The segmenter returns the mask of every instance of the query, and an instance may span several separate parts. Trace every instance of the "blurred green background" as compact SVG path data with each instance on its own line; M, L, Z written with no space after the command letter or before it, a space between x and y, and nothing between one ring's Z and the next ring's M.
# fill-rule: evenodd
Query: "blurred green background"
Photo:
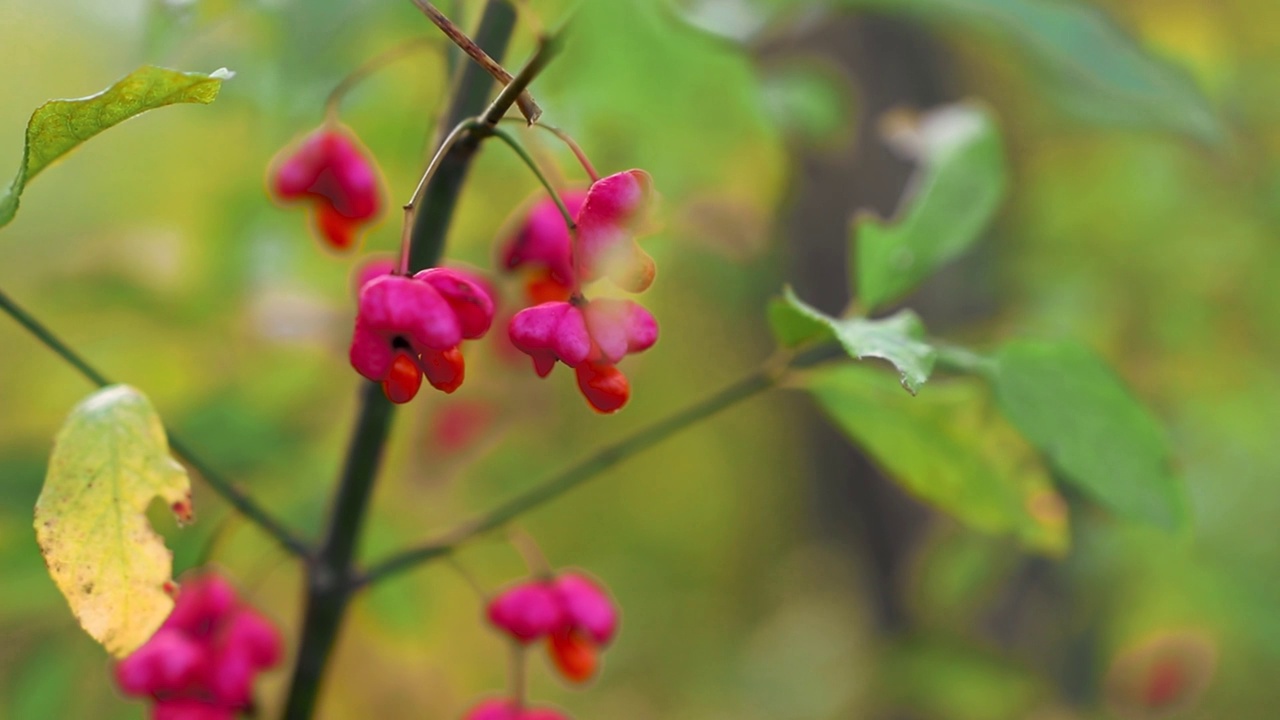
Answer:
M1273 718L1280 703L1280 485L1280 288L1280 6L1272 0L842 0L825 3L739 0L529 0L530 12L552 27L579 5L568 50L533 87L549 121L575 134L602 172L645 167L663 196L661 230L646 242L661 271L646 301L663 326L659 346L623 366L633 381L633 403L615 418L591 414L564 369L542 382L500 348L503 332L467 346L468 382L452 397L428 391L400 413L362 553L370 558L439 531L754 367L773 350L762 311L785 281L829 312L844 306L848 219L861 207L892 214L912 170L879 136L882 113L978 97L994 111L1004 132L1011 187L996 224L980 246L908 299L933 331L984 348L1010 336L1081 339L1100 351L1165 423L1192 506L1192 530L1175 536L1073 505L1072 551L1063 559L1033 558L1007 538L982 537L904 496L830 432L801 395L784 391L755 400L633 459L523 521L555 565L582 567L605 581L625 611L622 630L601 677L585 693L560 686L538 662L532 693L581 717L616 720L1048 719L1124 717ZM237 72L213 106L165 109L107 132L31 184L15 222L0 232L0 285L113 377L144 389L174 432L298 528L320 526L355 406L357 379L345 359L353 312L350 276L359 259L329 255L309 238L301 210L276 208L263 191L264 170L278 148L319 123L324 96L347 71L399 41L435 32L410 3L324 0L0 1L5 80L0 95L0 169L18 166L25 120L44 99L92 94L144 62L206 72L225 66ZM114 692L104 652L78 628L45 571L30 524L55 429L89 386L6 317L0 328L0 716L18 719L143 717L144 707ZM355 604L322 695L322 718L451 718L504 681L505 645L483 625L473 591L447 566L432 565L379 586ZM350 95L342 116L378 157L395 205L412 189L449 91L445 56L427 52L391 66ZM299 570L199 484L196 525L182 531L157 514L181 572L208 552L289 635L298 627ZM480 154L449 239L452 259L491 269L495 239L536 188L529 174L497 145ZM1122 659L1141 663L1152 643L1173 647L1204 691L1161 714L1124 706ZM490 588L522 576L520 556L496 539L468 548L460 560ZM580 183L572 157L539 134L525 142ZM281 668L260 683L264 717L273 717L289 673ZM364 253L391 252L400 232L393 217L367 237ZM440 4L470 27L482 3L460 0ZM526 15L509 54L518 63L533 47ZM468 418L481 426L474 438L448 438Z

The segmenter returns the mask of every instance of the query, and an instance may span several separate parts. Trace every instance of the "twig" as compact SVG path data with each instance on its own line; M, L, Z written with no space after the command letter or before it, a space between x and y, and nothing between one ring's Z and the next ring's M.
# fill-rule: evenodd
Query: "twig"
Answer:
M504 86L512 82L512 76L507 71L446 16L426 0L412 0L417 7L452 41L466 54L497 81ZM525 90L517 97L516 104L529 124L536 123L543 112L529 92Z
M434 541L403 551L375 564L355 580L357 586L362 587L429 561L450 555L460 547L486 533L502 527L515 518L564 494L634 455L655 445L694 424L776 385L790 368L805 367L833 356L830 347L823 345L798 355L783 363L772 361L727 387L655 423L575 464L483 515L466 522Z

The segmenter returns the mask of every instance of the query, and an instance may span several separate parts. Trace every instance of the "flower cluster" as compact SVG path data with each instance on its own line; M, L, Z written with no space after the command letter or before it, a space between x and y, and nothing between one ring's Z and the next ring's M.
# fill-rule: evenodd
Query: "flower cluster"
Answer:
M532 301L540 303L516 313L509 323L508 334L514 346L531 357L538 375L545 378L559 361L574 369L581 392L593 408L602 413L616 412L630 397L629 381L616 365L627 355L648 349L657 341L657 323L649 312L635 301L604 298L589 301L582 293L580 284L606 278L623 290L637 294L649 288L656 272L653 260L634 241L644 224L653 198L651 177L643 170L631 170L596 180L584 195L565 195L566 208L575 216L576 236L570 232L552 200L535 203L519 230L503 249L503 262L508 269L527 268L529 275L527 290Z
M598 652L611 642L617 631L618 613L611 599L601 588L581 574L565 573L550 579L537 578L512 586L498 595L489 603L487 611L490 622L524 645L545 638L550 656L555 666L566 679L576 682L583 682L591 678L598 669Z
M410 276L390 274L379 275L364 283L359 294L357 318L349 354L352 366L367 379L381 382L386 396L394 403L407 403L417 394L424 376L433 387L450 394L464 382L465 366L459 347L462 340L483 337L493 321L494 304L490 293L481 280L464 271L446 268L432 268Z
M313 223L322 240L336 251L347 251L354 248L362 227L376 220L382 204L379 176L376 166L351 132L336 123L327 123L301 141L293 148L282 153L270 175L269 185L274 197L285 203L307 201L313 203Z
M208 573L183 583L171 614L148 642L115 666L116 683L127 695L153 698L152 720L230 720L252 705L252 682L258 673L277 664L281 657L281 638L271 623L250 607L240 602L233 587L218 575Z

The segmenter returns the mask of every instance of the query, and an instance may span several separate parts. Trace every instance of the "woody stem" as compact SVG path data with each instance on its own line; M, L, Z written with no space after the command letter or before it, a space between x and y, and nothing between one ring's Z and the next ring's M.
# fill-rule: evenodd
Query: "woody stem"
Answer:
M362 383L360 409L334 499L323 545L307 565L305 607L300 640L283 716L287 720L309 720L313 716L328 662L335 646L352 592L353 563L393 417L393 407L375 382ZM443 251L443 241L476 145L455 139L434 163L433 177L426 179L415 193L414 205L420 192L428 212L412 216L408 269L436 265ZM492 81L480 66L468 64L461 73L446 117L447 127L453 127L482 110ZM495 56L500 58L514 29L515 14L506 0L488 0L475 38Z

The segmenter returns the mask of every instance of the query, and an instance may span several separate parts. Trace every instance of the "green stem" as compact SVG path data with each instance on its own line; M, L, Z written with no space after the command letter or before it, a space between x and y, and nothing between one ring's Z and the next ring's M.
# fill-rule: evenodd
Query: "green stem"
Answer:
M349 579L354 554L367 511L393 413L393 406L385 397L379 383L367 382L363 384L361 411L353 433L347 458L332 508L327 532L320 550L308 566L307 581L308 599L290 693L286 703L284 718L288 720L303 720L312 716L324 670L336 640L350 595Z
M320 688L354 587L352 566L393 415L393 408L376 382L362 385L361 406L323 545L307 569L307 594L302 633L284 713L285 720L309 720L314 713ZM409 257L410 269L436 266L443 252L444 242L461 188L480 139L473 134L461 138L444 154L422 193L422 211L413 216ZM482 110L492 79L478 65L466 64L457 84L443 127L453 128ZM499 62L514 28L515 13L505 0L488 0L475 39Z
M659 443L694 424L776 385L788 368L807 366L832 356L826 345L796 356L785 364L769 363L725 388L675 413L600 451L487 513L461 525L438 540L400 552L370 567L356 582L362 587L434 559L450 555L460 546L483 534L501 527L525 512L544 504L575 488L626 459Z
M497 137L510 147L534 174L556 204L564 219L567 227L572 233L576 228L576 224L560 195L549 181L536 162L520 143L506 130L496 126L485 129L487 132Z
M194 453L186 443L172 433L168 432L170 448L201 476L212 489L241 514L259 527L290 553L297 556L305 556L310 550L308 544L228 480L222 477ZM49 349L59 356L93 384L101 388L115 383L95 368L39 321L0 290L0 307Z

